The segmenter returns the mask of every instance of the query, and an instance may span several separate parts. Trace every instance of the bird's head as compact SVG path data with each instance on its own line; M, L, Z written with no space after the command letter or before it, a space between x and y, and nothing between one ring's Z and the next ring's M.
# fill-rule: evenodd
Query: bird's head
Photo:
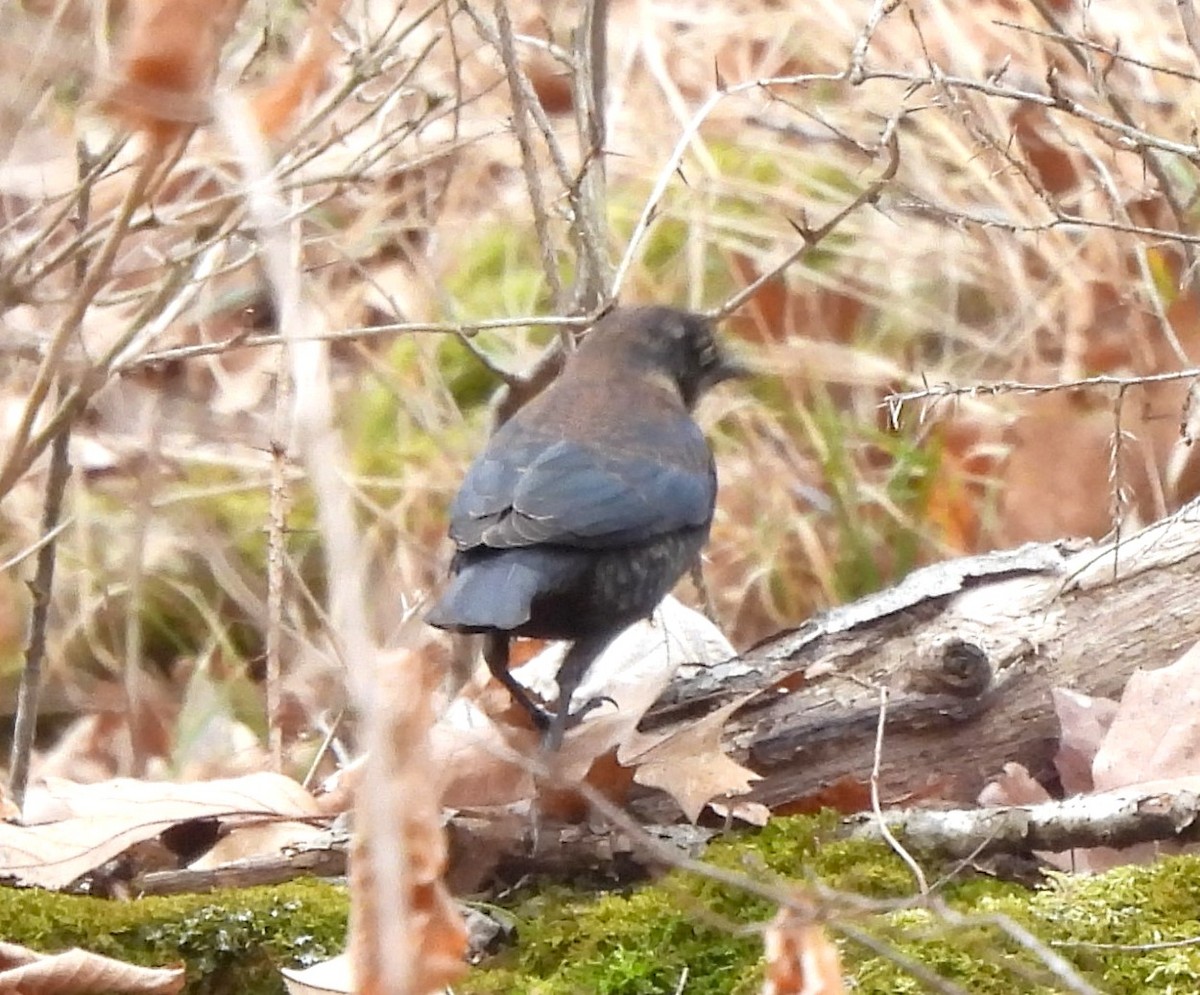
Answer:
M624 370L633 375L665 380L678 392L689 411L707 389L725 380L748 375L749 371L725 352L707 318L669 307L617 308L602 318L584 340L576 357L580 363L609 366L615 371Z

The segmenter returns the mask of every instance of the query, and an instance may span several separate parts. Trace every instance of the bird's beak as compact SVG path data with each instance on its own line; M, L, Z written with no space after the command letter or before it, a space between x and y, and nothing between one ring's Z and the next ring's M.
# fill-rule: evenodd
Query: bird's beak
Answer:
M745 361L722 352L716 364L709 368L705 375L708 382L714 385L728 380L749 378L755 372Z

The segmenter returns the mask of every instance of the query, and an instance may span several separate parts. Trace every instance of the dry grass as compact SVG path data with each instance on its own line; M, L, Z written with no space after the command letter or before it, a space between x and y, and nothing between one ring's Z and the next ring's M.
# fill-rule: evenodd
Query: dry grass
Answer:
M780 5L758 0L653 5L621 0L611 11L607 179L610 258L620 260L657 183L663 192L651 225L631 250L620 297L715 309L802 244L796 226L817 228L883 171L889 121L899 137L898 176L797 263L769 282L727 325L765 374L746 391L726 390L702 412L716 440L723 485L707 570L721 620L742 645L947 554L1072 532L1105 532L1114 516L1143 521L1191 495L1185 471L1168 474L1184 387L1175 383L1126 392L1121 425L1138 439L1113 447L1113 393L975 397L904 409L898 430L887 419L886 396L943 382L1065 381L1091 373L1147 373L1187 366L1198 343L1190 234L1196 153L1188 99L1200 59L1186 44L1173 3L1095 5L1052 26L1033 4L938 0L888 10L868 39L864 25L885 6L865 2ZM449 326L567 310L552 285L575 268L564 180L533 129L550 252L539 252L501 57L455 3L409 6L352 1L340 22L331 82L276 144L281 182L300 227L306 293L333 334L338 417L357 462L352 484L367 551L373 627L386 645L444 570L443 508L487 429L492 376ZM229 148L202 127L148 210L135 211L106 280L53 373L93 391L75 415L68 525L61 537L49 656L70 709L115 683L133 700L150 694L128 676L152 664L171 680L217 652L230 697L251 693L267 629L266 539L277 364L270 311ZM8 454L45 341L79 292L76 260L95 260L135 170L129 143L88 183L78 182L77 136L99 155L111 128L84 100L111 73L110 31L84 3L6 11L5 105L0 174L0 295L5 383L0 412ZM340 702L340 666L320 633L325 592L308 491L293 467L280 626L286 675L285 733L294 739ZM573 6L521 2L511 4L521 62L546 106L572 172L580 156L552 45L568 46ZM222 59L219 86L251 88L279 73L304 29L300 11L250 2ZM7 561L38 542L45 481L43 454L3 497L0 556ZM470 346L508 373L535 364L550 336L547 330L505 326L480 332ZM19 661L22 612L9 609L4 656ZM20 606L28 560L5 578L6 600ZM405 636L433 655L445 652L432 632ZM74 224L81 189L91 199L81 230ZM845 78L860 49L861 80Z

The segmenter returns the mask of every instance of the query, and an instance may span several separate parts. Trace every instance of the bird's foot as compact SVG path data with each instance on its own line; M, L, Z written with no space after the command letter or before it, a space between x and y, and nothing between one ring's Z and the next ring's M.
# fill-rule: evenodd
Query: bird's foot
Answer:
M554 724L556 716L542 708L532 704L526 711L532 723L537 731L544 736Z
M570 729L581 723L592 711L606 703L618 708L616 701L608 695L601 695L589 699L577 710L566 717L566 728Z
M544 751L550 753L557 752L567 731L581 724L592 711L606 703L617 707L615 700L605 694L590 699L574 712L569 712L569 702L560 702L558 709L553 716L546 716L549 721L548 725L542 729L543 736L542 745Z

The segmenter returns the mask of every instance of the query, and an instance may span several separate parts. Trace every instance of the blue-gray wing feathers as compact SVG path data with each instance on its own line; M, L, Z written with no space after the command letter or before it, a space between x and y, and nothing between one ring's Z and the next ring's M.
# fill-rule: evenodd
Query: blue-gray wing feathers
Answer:
M677 447L687 463L666 463L641 454L618 453L583 443L560 440L549 442L533 437L520 440L495 438L471 467L452 506L450 534L461 549L485 546L498 549L548 544L587 548L641 543L678 530L704 526L711 519L716 492L716 478L711 455L699 429L688 419L675 425Z

